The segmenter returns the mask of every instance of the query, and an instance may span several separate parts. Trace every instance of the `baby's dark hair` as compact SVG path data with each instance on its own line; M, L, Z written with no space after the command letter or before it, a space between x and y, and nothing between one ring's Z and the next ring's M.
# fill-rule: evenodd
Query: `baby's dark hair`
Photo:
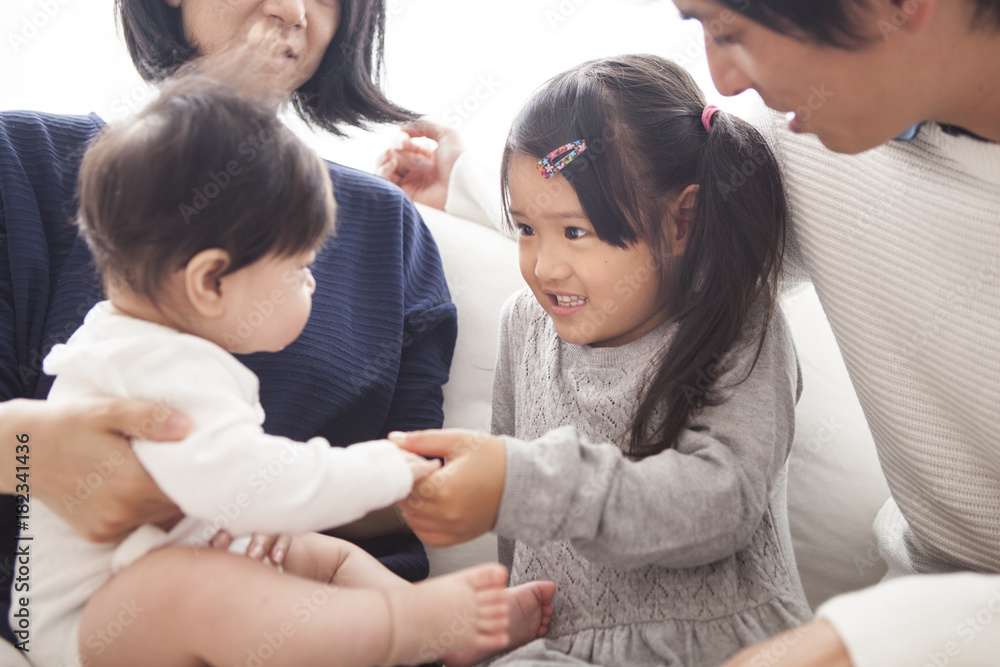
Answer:
M258 99L245 96L216 78L188 73L164 85L157 100L132 118L106 126L89 146L80 167L78 224L107 286L125 284L131 291L155 302L164 279L204 249L222 248L231 260L223 275L232 273L268 255L286 257L319 248L333 232L336 212L330 177L321 159L277 119L275 107Z
M746 122L728 113L716 113L707 132L701 120L706 101L692 77L681 67L655 55L630 55L587 62L550 80L537 92L515 119L502 156L502 199L507 222L510 226L509 171L516 155L540 159L554 149L582 138L588 147L562 169L600 240L620 248L646 243L659 265L656 278L679 327L636 411L626 451L637 459L672 448L694 411L722 400L713 379L726 369L723 361L735 346L745 343L746 325L759 313L764 313L756 342L758 355L776 302L787 223L787 208L779 168L763 137ZM699 186L683 253L675 255L666 223L679 195L691 184Z

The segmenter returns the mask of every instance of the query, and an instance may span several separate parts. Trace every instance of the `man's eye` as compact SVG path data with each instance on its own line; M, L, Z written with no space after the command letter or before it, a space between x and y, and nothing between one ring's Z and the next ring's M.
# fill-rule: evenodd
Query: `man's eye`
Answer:
M709 36L713 43L718 46L727 46L733 44L734 40L732 36L726 35L718 35L710 34Z

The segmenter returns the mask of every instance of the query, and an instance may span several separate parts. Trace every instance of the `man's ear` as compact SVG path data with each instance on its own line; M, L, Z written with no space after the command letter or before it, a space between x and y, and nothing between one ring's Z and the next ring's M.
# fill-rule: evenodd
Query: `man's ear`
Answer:
M886 12L888 17L882 20L888 20L891 25L902 30L912 32L918 32L927 25L937 9L938 0L882 0L878 3L885 6L880 10Z
M683 255L686 248L687 241L690 236L693 215L697 200L697 194L699 190L699 185L691 184L680 193L673 204L668 223L669 246L672 254L676 256Z
M224 249L212 248L201 251L188 262L184 270L184 284L186 294L193 308L203 317L221 317L225 311L223 284L223 274L231 263L230 255Z

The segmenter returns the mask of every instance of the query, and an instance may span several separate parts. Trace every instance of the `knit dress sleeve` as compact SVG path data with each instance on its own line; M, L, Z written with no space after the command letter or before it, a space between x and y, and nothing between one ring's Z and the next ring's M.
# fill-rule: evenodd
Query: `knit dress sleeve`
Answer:
M734 554L748 545L770 502L771 491L784 466L791 445L799 380L794 351L786 324L780 316L771 321L759 358L755 360L756 344L742 346L727 359L715 386L726 387L722 404L703 408L693 416L674 448L638 461L628 459L615 444L591 442L572 425L562 426L531 442L507 438L507 474L495 533L537 547L555 540L569 540L577 551L589 560L621 569L633 569L651 565L680 568L703 565Z
M57 317L52 313L54 285L77 237L77 229L68 223L73 213L66 203L72 199L77 168L88 141L101 126L94 116L64 116L14 111L0 113L0 400L36 397L46 345L51 346L52 331L47 329ZM68 329L60 340L64 340L74 329Z

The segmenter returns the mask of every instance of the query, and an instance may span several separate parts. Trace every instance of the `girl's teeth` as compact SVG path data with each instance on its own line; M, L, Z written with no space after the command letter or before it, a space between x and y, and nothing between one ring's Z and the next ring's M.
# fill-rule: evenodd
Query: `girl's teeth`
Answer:
M578 306L586 304L588 300L587 298L576 296L566 296L556 295L557 303L560 306Z

